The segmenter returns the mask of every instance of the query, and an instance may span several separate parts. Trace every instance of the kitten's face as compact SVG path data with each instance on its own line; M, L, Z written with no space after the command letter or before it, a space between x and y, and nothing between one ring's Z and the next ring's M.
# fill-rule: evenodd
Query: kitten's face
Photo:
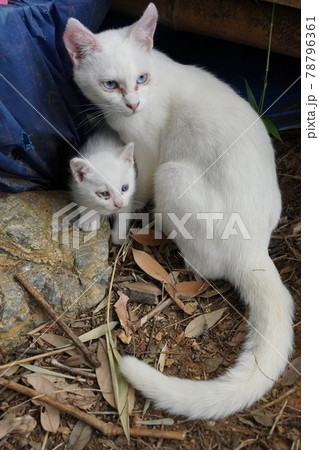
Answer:
M157 12L154 5L150 4L141 19L131 26L117 30L110 30L94 35L79 22L74 19L69 19L64 36L64 42L74 64L74 79L87 97L93 102L105 110L106 114L115 114L129 116L136 114L145 108L147 101L149 84L152 83L150 54L153 44L153 35L156 26Z
M123 150L119 149L118 156L99 153L91 156L88 161L81 158L73 158L70 162L74 182L73 186L76 193L77 201L103 215L110 215L120 212L123 208L127 207L135 190L135 171L133 165L133 144L128 144Z

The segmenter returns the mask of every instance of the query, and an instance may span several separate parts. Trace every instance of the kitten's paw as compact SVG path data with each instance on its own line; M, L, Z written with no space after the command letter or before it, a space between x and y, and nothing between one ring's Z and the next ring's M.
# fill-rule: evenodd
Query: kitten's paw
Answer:
M95 231L99 229L100 227L100 219L101 218L97 217L93 219L95 220L87 220L83 222L82 223L80 219L78 226L79 228L80 229L87 232L91 231Z

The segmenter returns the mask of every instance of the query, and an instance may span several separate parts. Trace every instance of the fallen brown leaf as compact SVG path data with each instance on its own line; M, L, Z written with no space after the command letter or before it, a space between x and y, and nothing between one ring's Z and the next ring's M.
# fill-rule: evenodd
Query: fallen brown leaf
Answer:
M125 331L125 333L127 337L131 336L132 332L131 326L130 323L129 314L127 308L127 304L130 298L121 291L116 292L119 296L119 297L118 301L114 304L114 307L120 322Z
M301 357L297 357L289 364L288 365L282 377L281 385L285 386L292 386L298 380L300 376L301 366Z
M205 291L209 286L210 285L206 282L202 281L185 281L187 282L182 282L175 284L174 288L175 287L176 291L186 297L195 297Z
M100 338L99 341L97 353L97 357L101 364L96 370L97 380L103 396L110 406L116 409L116 405L113 393L113 388L111 375L108 357L106 347L106 343L104 339Z
M212 327L216 323L218 322L227 308L228 307L224 307L207 314L203 314L197 317L190 322L187 326L185 330L185 337L195 337L199 336L206 330Z
M142 270L153 278L164 283L171 284L171 280L168 272L151 256L148 253L132 248L133 255L134 259L137 264Z
M50 405L42 403L41 400L31 400L36 404L41 406L40 411L40 418L41 424L44 430L54 433L56 433L58 429L60 422L60 413L58 409ZM36 390L44 394L49 395L55 399L57 398L54 385L49 381L48 377L34 373L26 376L28 383Z
M153 229L142 229L135 233L131 233L130 235L134 240L143 245L148 246L159 246L173 241L170 240L166 238L168 237L157 237Z
M89 425L79 420L78 420L73 429L71 434L66 448L69 450L82 450L86 448L90 441L93 432L93 428Z
M37 424L36 420L30 415L26 415L24 416L5 419L0 421L0 439L10 434L15 434L22 435L26 437L33 431Z

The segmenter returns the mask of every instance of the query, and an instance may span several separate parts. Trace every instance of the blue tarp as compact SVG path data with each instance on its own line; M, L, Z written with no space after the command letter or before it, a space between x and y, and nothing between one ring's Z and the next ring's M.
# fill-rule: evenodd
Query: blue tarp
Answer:
M56 188L63 185L65 177L61 168L67 166L60 162L66 161L73 148L66 141L76 148L81 140L76 127L77 109L71 105L84 103L77 88L71 83L72 64L63 44L62 37L68 17L75 17L93 31L97 31L113 0L45 0L41 1L19 0L6 5L0 5L0 191L16 192L38 188Z
M49 1L11 0L10 5L0 7L0 191L18 192L38 188L50 189L65 188L68 174L68 161L74 153L72 146L77 148L90 129L85 112L89 107L88 102L81 94L77 86L71 81L72 65L62 41L62 37L68 17L75 17L94 32L102 29L130 24L134 19L106 14L113 0L53 0ZM246 96L244 79L248 81L257 98L261 95L266 57L265 51L184 32L178 32L159 25L156 33L155 46L180 62L199 65L207 68L235 87L242 96ZM300 75L300 60L272 53L265 108L273 105L267 114L280 130L300 126L300 82L296 83L286 94L282 95Z

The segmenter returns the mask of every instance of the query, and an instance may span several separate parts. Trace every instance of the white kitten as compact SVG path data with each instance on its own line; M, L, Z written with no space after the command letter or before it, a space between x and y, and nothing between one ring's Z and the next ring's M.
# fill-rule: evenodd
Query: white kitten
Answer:
M146 200L154 195L157 212L163 213L164 232L168 235L174 231L176 242L189 266L205 278L227 278L240 293L250 310L247 339L242 353L233 367L225 374L215 380L205 381L191 381L166 376L132 357L123 357L119 367L131 383L159 407L190 418L221 418L247 407L264 395L283 371L292 348L293 335L292 330L293 302L268 254L267 249L271 233L280 218L281 202L275 168L274 153L271 142L262 122L252 108L227 85L212 75L198 68L179 64L152 48L157 16L155 5L150 4L138 22L119 30L111 30L95 35L74 19L69 20L63 39L74 64L74 78L85 95L100 106L109 125L117 131L124 142L134 142L138 173L138 195ZM247 229L251 239L245 239L231 221L235 213ZM173 212L194 239L186 239L180 227L177 231L172 219ZM185 223L185 212L190 214Z
M120 244L126 236L119 236L119 213L130 213L132 209L132 199L135 189L135 174L133 154L135 145L131 143L124 145L112 132L100 131L90 137L79 151L80 157L76 157L69 161L73 177L71 181L71 190L74 201L81 206L86 206L90 211L83 212L79 222L79 228L85 231L93 231L100 228L100 216L114 216L115 220L112 229L111 236L113 244Z

